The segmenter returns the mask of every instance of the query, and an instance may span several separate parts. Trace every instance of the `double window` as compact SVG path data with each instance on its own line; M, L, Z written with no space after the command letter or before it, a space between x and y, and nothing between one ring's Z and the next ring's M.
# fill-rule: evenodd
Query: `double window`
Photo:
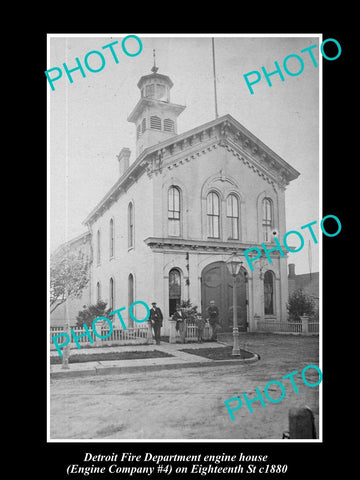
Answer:
M221 219L221 202L218 193L210 191L207 196L206 206L207 220L207 238L220 238ZM226 200L226 219L227 239L232 240L239 240L239 204L238 197L234 194L229 194Z

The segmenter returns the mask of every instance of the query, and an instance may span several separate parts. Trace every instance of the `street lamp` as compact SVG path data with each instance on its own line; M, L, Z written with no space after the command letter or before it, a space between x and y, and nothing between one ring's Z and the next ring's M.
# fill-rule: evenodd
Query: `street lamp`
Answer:
M229 259L225 262L229 271L233 278L233 346L232 355L236 356L240 355L239 336L238 324L237 317L237 306L236 283L236 278L240 272L240 268L243 263L239 258L237 254L233 253Z

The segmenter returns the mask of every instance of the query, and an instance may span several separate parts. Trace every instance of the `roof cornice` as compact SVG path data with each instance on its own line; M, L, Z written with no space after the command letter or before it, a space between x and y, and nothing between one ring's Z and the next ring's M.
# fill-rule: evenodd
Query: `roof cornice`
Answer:
M116 182L85 219L83 223L87 224L92 222L118 198L122 191L126 191L145 171L150 177L154 174L161 173L163 168L173 168L198 157L214 148L222 147L230 151L270 183L285 188L289 182L297 178L301 174L261 141L230 115L227 114L180 134L176 135L145 149Z

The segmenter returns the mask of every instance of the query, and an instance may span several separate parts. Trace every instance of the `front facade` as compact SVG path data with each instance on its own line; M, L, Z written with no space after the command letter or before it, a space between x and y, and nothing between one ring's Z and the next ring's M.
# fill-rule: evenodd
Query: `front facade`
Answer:
M288 296L287 261L275 251L271 254L272 263L265 257L255 262L252 272L243 255L244 250L265 243L271 248L275 247L273 232L277 232L279 239L286 233L285 212L285 191L287 184L300 174L228 114L183 133L177 134L177 117L185 107L170 102L170 90L173 85L169 77L157 73L157 68L153 68L152 73L141 78L138 84L141 94L139 101L127 120L135 124L137 142L135 159L130 163L131 151L124 147L118 156L119 166L119 179L84 221L91 233L93 257L91 272L91 302L101 299L107 301L109 307L114 309L126 307L124 314L130 327L133 323L126 308L138 299L150 305L155 300L164 313L164 335L169 331L168 320L174 312L177 304L184 300L190 300L204 315L210 300L214 300L220 309L220 321L225 332L232 327L233 282L225 263L234 251L244 260L236 284L240 330L256 331L256 319L272 318L286 321L286 304ZM144 315L138 310L138 319Z

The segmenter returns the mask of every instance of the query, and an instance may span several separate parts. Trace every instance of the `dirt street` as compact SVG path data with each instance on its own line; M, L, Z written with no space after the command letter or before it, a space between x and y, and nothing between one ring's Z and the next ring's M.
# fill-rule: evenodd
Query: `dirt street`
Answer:
M288 411L291 406L309 405L315 416L317 432L319 434L319 387L307 387L301 379L301 370L309 364L319 365L319 338L265 334L243 334L241 346L260 355L262 359L255 363L166 370L66 379L52 379L50 385L50 439L254 439L281 439L283 431L288 429ZM245 405L234 413L235 421L231 420L224 401L245 392L250 399L256 396L255 388L262 390L269 381L278 380L295 370L300 373L295 378L299 391L296 395L289 380L282 380L286 390L286 397L280 403L271 403L266 400L266 409L259 401L252 403L253 413ZM317 383L318 375L312 368L306 375L309 382ZM275 384L268 392L275 400L281 393Z

